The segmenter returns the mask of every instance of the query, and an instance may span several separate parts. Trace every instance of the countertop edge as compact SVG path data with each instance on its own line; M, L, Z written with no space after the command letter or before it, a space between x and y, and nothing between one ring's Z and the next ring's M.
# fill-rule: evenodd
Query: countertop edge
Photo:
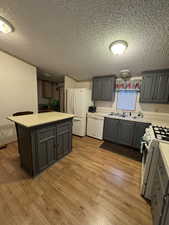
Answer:
M96 116L106 118L118 119L121 120L130 121L142 123L148 123L152 124L152 122L147 120L134 118L121 117L115 116L107 115L103 113L99 113L95 112L97 113L93 113L93 116ZM92 118L92 113L89 113L88 112L87 117L90 117L91 116Z
M51 121L45 122L44 122L30 126L27 125L20 122L17 122L11 119L9 118L11 117L7 117L8 120L14 123L16 123L23 126L27 128L31 128L43 125L52 123L57 122L68 119L72 119L74 116L73 115L68 117L64 118Z
M168 162L166 158L166 154L164 148L163 149L163 144L166 145L168 144L160 142L159 145L160 152L164 163L164 165L166 169L168 177L169 177L169 166ZM168 147L169 149L169 144Z
M87 113L87 117L89 117L93 115L94 116L96 116L105 118L109 118L123 120L136 122L141 123L148 123L152 125L162 126L169 127L169 121L160 120L157 118L146 118L148 117L140 118L128 118L109 115L107 114L109 113L97 112L93 113L89 112Z

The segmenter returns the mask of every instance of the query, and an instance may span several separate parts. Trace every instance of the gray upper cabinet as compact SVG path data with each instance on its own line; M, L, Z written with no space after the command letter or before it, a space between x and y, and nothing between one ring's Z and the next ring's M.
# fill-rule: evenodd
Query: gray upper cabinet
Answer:
M70 121L66 121L66 122L58 124L57 129L57 142L56 140L57 144L57 159L63 158L62 157L70 152L72 147L72 123Z
M94 78L93 81L92 96L93 100L100 100L102 97L102 80L99 78Z
M93 78L93 82L92 95L92 99L95 101L113 101L115 96L115 76L112 75L110 76L97 77Z
M169 72L165 72L161 74L157 74L156 77L155 87L154 94L154 101L156 101L158 103L168 103L169 101Z
M153 74L150 74L143 76L142 84L141 88L140 101L143 102L151 102L153 98L154 89L155 79L155 75Z
M165 70L166 71L159 71L147 72L143 73L143 78L140 97L140 102L145 103L169 103L169 71Z

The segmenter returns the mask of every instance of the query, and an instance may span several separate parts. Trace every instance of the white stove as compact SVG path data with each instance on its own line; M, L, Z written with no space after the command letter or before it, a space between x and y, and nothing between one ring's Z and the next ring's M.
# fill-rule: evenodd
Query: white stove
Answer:
M165 141L169 142L169 128L165 127L157 126L152 126L154 133L155 137L159 140Z
M145 135L143 137L143 141L147 142L149 145L151 141L154 140L167 143L169 144L169 128L157 126L151 126L148 128L146 128Z

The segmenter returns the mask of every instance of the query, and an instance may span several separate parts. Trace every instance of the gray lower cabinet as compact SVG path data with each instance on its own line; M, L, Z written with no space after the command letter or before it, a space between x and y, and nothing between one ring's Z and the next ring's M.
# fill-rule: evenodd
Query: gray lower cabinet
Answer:
M117 119L105 118L104 121L104 126L103 139L106 140L114 142L117 142L118 141L119 133L118 135L119 127L119 120Z
M21 164L22 168L26 170L31 176L35 176L53 164L59 159L63 158L66 155L72 151L72 119L67 119L60 121L34 127L28 128L18 124L18 131L19 145Z
M169 179L167 171L162 158L161 153L160 154L155 175L153 182L152 194L151 205L153 220L153 225L168 225L169 223Z
M169 103L169 71L167 70L163 70L165 71L148 71L143 73L143 77L141 89L140 98L140 102L143 103Z
M72 130L71 125L72 127L71 123L67 122L63 123L62 123L57 126L57 136L56 140L57 146L57 159L63 158L62 157L70 152L72 147Z
M133 147L134 148L139 149L140 147L141 141L147 127L149 127L150 123L145 123L132 121L120 119L109 118L105 117L104 120L104 126L103 135L103 139L109 141L119 144L121 144Z
M56 161L56 127L54 126L55 127L48 126L48 127L40 129L37 130L37 153L36 157L37 165L36 164L37 171L41 172L42 171L46 168L48 167Z
M92 95L92 99L96 101L102 99L102 91L103 93L102 89L103 91L102 84L102 79L98 78L94 78L93 80Z
M132 146L138 149L139 149L141 144L142 138L145 132L145 129L150 126L150 123L145 123L135 122L133 137L133 141Z
M124 120L120 120L119 125L119 136L118 140L120 144L122 144L132 146L133 138L134 131L134 127L135 123L132 123L134 122Z
M97 101L113 101L115 96L115 76L111 75L110 76L106 76L98 77L93 78L92 96L92 100Z

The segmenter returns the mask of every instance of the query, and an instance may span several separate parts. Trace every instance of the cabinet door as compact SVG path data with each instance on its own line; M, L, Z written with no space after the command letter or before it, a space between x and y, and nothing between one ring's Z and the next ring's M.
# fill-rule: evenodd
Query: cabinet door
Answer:
M106 140L118 143L119 131L119 121L118 119L106 118L105 117L104 122L103 138L105 140Z
M40 129L37 132L37 152L36 161L36 165L38 172L40 172L56 161L56 128L54 127L48 126L48 127Z
M52 86L51 82L47 81L43 81L42 85L43 83L43 97L46 98L51 98L52 96Z
M102 82L101 78L95 78L93 79L93 83L92 96L93 100L101 100L102 98L102 89L103 91L102 86Z
M163 207L163 212L161 220L161 225L168 225L169 223L169 212L168 208L169 204L169 196L168 196L164 198L165 204L164 209Z
M141 89L140 98L140 102L144 103L145 101L145 103L148 102L152 102L153 100L154 89L155 81L156 77L155 74L146 74L148 75L144 75L143 77Z
M115 93L114 88L115 90L115 79L111 77L106 77L102 79L102 100L105 101L112 101Z
M153 98L155 102L160 103L168 103L169 97L169 72L163 72L165 73L160 73L156 75L155 89Z
M57 134L56 134L57 136L57 159L63 158L62 157L70 152L71 152L72 146L72 122L70 121L65 121L67 122L63 122L59 124L57 124L57 132L56 130Z
M120 120L119 127L119 143L126 145L132 146L133 138L134 128L135 122L131 121L133 122L130 121Z
M154 225L158 225L161 224L160 221L162 217L163 211L162 213L162 209L163 209L165 205L163 205L164 201L162 200L164 200L164 196L163 194L161 185L160 180L158 169L157 169L154 179L153 183L152 196L151 203L153 219L153 223Z
M93 83L92 96L93 100L98 101L96 100L105 101L110 101L114 100L115 92L115 77L113 76L106 76L102 77L97 77L93 79Z
M132 146L135 148L140 149L141 141L143 136L145 132L145 129L151 125L148 123L136 122L134 127L133 140Z

